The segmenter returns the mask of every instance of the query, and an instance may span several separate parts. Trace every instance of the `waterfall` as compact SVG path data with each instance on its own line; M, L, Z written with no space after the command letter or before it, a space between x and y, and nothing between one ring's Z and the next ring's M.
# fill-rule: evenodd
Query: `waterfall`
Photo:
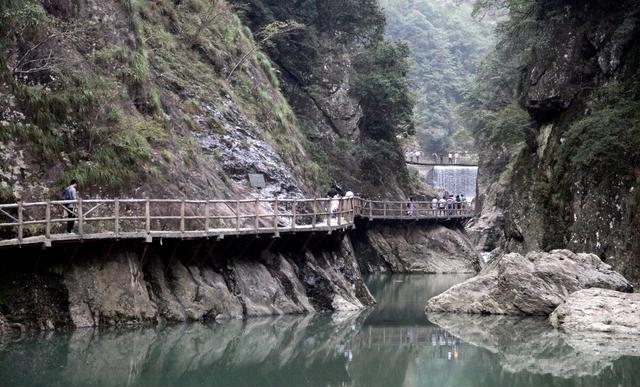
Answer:
M476 190L477 166L463 166L449 165L447 166L434 166L432 177L433 177L432 184L437 188L445 190L449 194L455 195L462 194L467 198L467 201L471 201L476 195Z

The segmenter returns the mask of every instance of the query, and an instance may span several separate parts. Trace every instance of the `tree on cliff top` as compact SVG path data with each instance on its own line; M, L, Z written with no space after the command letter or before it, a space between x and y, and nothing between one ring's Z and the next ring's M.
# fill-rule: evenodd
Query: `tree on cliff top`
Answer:
M406 75L410 67L409 60L410 50L407 44L403 42L382 42L359 54L355 59L354 64L357 74L354 90L354 94L359 98L363 113L359 126L363 135L370 139L391 141L399 134L413 134L414 130L413 113L414 101L410 92L410 88Z

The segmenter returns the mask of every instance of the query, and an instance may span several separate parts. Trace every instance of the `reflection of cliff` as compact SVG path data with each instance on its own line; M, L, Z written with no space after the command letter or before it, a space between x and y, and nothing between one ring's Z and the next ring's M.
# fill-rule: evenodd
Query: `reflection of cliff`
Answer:
M272 319L233 320L220 325L186 324L156 330L146 328L100 332L95 330L78 330L70 335L57 335L42 344L42 337L36 343L28 341L12 345L11 350L0 352L0 374L13 385L108 386L131 386L135 385L164 386L192 386L208 384L231 386L236 385L256 385L257 380L270 381L265 385L292 386L306 385L311 379L332 384L348 383L346 345L357 332L364 314L327 316L284 316ZM29 370L37 362L42 373L34 377ZM54 379L60 384L50 384Z
M433 314L427 315L428 319L468 343L484 348L497 355L504 370L514 374L524 372L535 374L550 374L557 377L567 378L572 377L598 376L599 385L605 385L606 379L623 380L629 375L639 377L640 373L633 367L613 367L613 363L623 356L640 356L637 345L616 342L613 337L597 336L589 337L587 341L583 335L579 340L553 329L545 319L498 316L486 316L459 314Z
M367 318L367 324L386 324L390 321L401 321L405 324L424 324L426 320L423 310L427 300L443 292L453 285L461 282L471 276L467 274L424 275L395 275L391 277L384 275L371 275L366 280L366 285L371 291L378 303L374 312Z

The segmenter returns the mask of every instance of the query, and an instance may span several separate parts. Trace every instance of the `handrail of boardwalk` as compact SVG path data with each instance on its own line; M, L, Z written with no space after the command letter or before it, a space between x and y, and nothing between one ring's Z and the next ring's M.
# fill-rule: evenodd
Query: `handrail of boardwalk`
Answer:
M473 212L471 206L447 209L433 209L431 202L412 202L412 210L407 209L407 201L371 201L356 197L337 199L337 211L331 211L333 198L303 199L277 199L197 200L171 199L97 199L33 202L22 202L0 205L0 247L39 243L49 247L53 241L62 241L106 239L142 239L150 243L153 238L177 238L186 239L216 237L220 239L227 235L270 234L277 236L281 233L306 232L343 230L354 227L355 217L370 219L401 220L470 218ZM76 209L72 218L68 218L69 212L63 205L74 203ZM66 233L66 223L71 220L75 221L74 233Z

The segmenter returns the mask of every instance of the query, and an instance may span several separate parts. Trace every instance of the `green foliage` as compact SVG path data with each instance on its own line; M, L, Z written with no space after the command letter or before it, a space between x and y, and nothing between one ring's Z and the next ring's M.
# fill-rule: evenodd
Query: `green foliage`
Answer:
M258 30L257 26L263 26L275 21L294 20L313 28L314 33L325 33L330 36L334 36L344 42L356 42L361 45L365 45L381 40L384 31L385 19L377 0L304 0L295 5L277 0L261 0L237 1L232 3L246 4L246 16L254 30ZM302 46L294 45L293 50L303 48Z
M275 63L291 72L301 80L314 71L323 59L321 55L320 36L331 37L336 43L355 44L359 47L367 46L382 40L385 23L384 15L376 0L303 0L295 5L277 0L231 0L232 3L245 9L244 18L254 31L260 31L263 27L275 22L294 21L307 27L289 34L273 38L267 48L269 55Z
M27 40L34 38L41 30L47 21L46 12L38 2L31 0L0 0L0 36L3 37L8 34L14 34L22 39Z
M475 0L472 14L477 17L483 17L486 15L490 15L495 17L496 14L500 14L507 13L514 16L524 13L528 11L531 0Z
M77 179L80 185L85 187L94 186L116 192L121 189L139 176L138 172L144 163L150 162L151 147L145 137L140 133L134 130L127 130L115 134L108 138L105 143L93 150L87 158L76 160L72 169L66 172L63 180L67 181L73 178Z
M267 56L264 53L260 52L257 55L257 59L260 65L267 76L271 85L275 88L279 88L279 80L275 70L271 62Z
M127 53L124 48L117 46L108 46L103 48L96 51L95 56L96 63L104 67L114 66L114 64L121 64L126 63L127 59Z
M382 42L359 54L355 59L354 63L357 73L353 92L359 98L363 111L363 118L360 124L360 128L364 136L376 140L392 141L398 134L413 132L413 109L414 103L406 76L409 66L409 59L410 51L407 44L400 42L391 43Z
M395 143L384 140L380 140L366 139L359 149L360 169L367 172L362 176L364 184L362 188L363 192L380 194L382 195L389 194L390 190L389 184L393 184L396 188L406 186L409 182L409 175L406 167L400 168L397 166L404 166L404 156Z
M634 175L640 159L640 104L639 95L615 81L597 91L587 104L587 114L576 121L571 125L560 147L560 159L568 163L570 169L578 172L583 177L598 176L606 181L612 181L619 177L626 178Z
M146 54L145 50L139 50L134 52L130 59L129 66L124 72L123 75L127 78L130 85L141 85L145 83L148 79L149 75L149 65Z
M465 2L455 5L435 0L408 1L404 0L382 0L381 4L385 9L388 21L387 26L387 35L393 39L405 40L411 49L411 58L414 64L407 74L415 97L416 138L421 147L429 154L433 152L444 153L454 149L471 151L474 147L466 124L457 111L469 89L473 87L477 66L492 42L492 27L478 22L472 18L470 6Z

